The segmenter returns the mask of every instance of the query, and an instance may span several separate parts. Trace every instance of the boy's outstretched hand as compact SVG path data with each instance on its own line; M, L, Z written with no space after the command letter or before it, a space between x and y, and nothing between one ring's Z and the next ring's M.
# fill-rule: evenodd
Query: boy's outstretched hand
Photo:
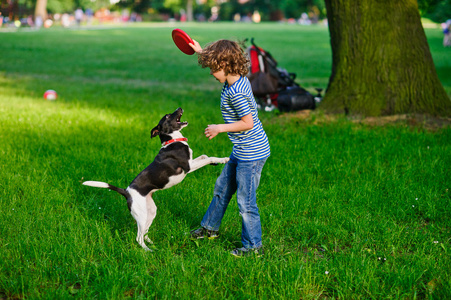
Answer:
M200 53L202 51L202 47L200 45L197 41L193 39L193 43L189 43L189 47L190 45L196 53Z
M210 140L212 139L220 133L220 125L212 124L214 125L208 125L204 132L206 136Z
M212 139L220 133L223 132L238 132L250 130L252 129L254 124L253 122L253 118L251 113L249 113L249 114L242 117L241 120L233 123L225 124L214 124L208 125L204 132L206 136L210 140Z

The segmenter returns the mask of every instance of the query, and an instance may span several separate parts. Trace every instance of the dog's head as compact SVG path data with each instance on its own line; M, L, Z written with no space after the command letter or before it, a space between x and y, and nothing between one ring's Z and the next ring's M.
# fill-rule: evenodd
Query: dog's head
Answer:
M154 127L151 131L151 138L152 138L158 135L166 135L171 136L174 132L178 132L179 131L188 125L188 122L180 122L181 117L183 114L183 109L179 108L176 110L171 114L167 114L159 121L158 125Z

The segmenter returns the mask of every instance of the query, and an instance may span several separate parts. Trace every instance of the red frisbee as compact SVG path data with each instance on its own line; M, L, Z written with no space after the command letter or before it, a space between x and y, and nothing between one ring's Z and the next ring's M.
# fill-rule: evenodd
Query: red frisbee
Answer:
M179 49L184 53L188 55L193 55L195 52L193 48L189 45L189 43L193 44L194 43L192 39L187 33L180 29L174 29L172 32L172 37L174 42Z

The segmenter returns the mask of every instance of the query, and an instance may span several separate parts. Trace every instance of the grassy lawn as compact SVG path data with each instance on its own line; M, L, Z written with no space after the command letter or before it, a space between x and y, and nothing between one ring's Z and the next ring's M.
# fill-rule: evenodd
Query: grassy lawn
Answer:
M221 226L221 237L213 241L191 242L188 232L198 226L210 202L215 180L221 172L222 166L209 166L191 174L178 186L153 194L159 212L149 232L154 251L146 252L135 242L136 223L129 213L123 197L113 192L80 185L83 180L101 180L124 188L153 158L161 147L158 139L150 140L150 131L164 114L181 107L186 111L182 119L190 123L184 132L195 155L228 156L232 145L225 134L210 141L202 135L206 125L222 121L219 105L220 84L197 64L196 57L182 54L172 43L171 30L176 27L184 29L202 44L222 38L242 39L254 37L257 44L270 52L283 68L298 75L298 82L308 89L327 86L331 63L328 28L294 26L283 24L174 24L162 23L87 30L57 29L0 33L0 299L126 299L130 298L189 299L451 299L451 208L450 199L451 127L427 130L420 124L409 126L404 122L383 126L371 126L339 116L329 121L319 109L303 120L296 114L259 113L270 141L272 154L264 169L258 194L266 255L261 258L236 259L228 253L240 244L241 221L236 203L233 199ZM451 70L450 49L443 48L440 28L426 30L438 74L447 92L451 96ZM41 98L46 89L55 89L60 96L55 102Z

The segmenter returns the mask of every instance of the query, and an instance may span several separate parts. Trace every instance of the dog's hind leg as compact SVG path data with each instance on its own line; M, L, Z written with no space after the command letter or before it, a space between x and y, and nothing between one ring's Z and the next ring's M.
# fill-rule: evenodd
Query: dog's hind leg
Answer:
M152 197L152 193L149 193L146 198L147 214L147 218L145 226L145 234L144 232L145 238L148 242L153 243L147 235L146 237L147 232L156 216L157 208L154 201Z
M148 227L146 227L147 221L147 216L148 212L146 202L146 197L140 196L141 195L133 197L133 202L131 208L131 214L135 219L137 223L137 236L136 240L146 251L152 251L146 245L144 241L144 237L147 232Z

